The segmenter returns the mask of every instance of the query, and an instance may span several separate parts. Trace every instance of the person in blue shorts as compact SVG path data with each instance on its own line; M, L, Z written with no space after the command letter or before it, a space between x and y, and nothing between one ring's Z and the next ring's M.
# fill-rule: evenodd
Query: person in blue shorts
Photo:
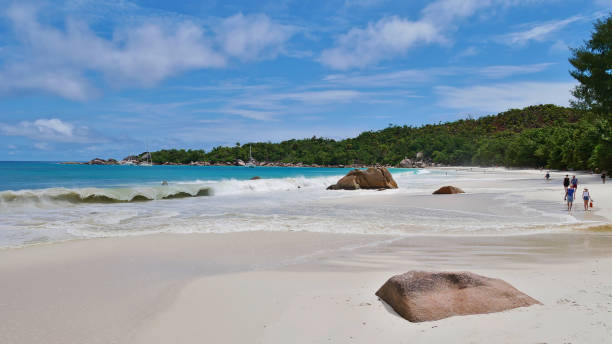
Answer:
M572 187L571 186L568 190L567 197L567 201L568 211L569 213L572 209L574 198L576 193L576 189Z
M582 195L582 196L584 203L584 210L587 211L588 211L589 207L589 201L593 201L590 195L588 188L584 188Z

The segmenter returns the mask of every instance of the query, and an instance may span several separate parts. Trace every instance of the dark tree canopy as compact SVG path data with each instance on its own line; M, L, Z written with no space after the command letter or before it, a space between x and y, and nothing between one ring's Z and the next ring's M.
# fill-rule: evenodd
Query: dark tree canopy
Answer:
M579 108L595 111L595 113L608 115L612 113L612 14L605 19L600 19L595 22L594 29L590 40L586 41L584 46L572 50L572 57L568 60L574 68L570 73L580 84L572 91L577 100L573 102L573 105Z

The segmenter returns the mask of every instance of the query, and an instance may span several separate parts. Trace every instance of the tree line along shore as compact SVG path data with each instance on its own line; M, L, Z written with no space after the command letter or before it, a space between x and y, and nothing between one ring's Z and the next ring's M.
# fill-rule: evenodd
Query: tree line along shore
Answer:
M608 116L596 115L588 111L551 105L539 105L518 109L512 109L502 113L476 119L468 118L446 123L430 124L419 127L393 125L381 130L364 132L354 138L339 140L317 137L287 140L278 143L264 142L237 143L230 147L218 146L207 152L203 150L167 149L151 152L150 159L156 165L242 165L249 160L251 150L254 165L264 166L361 167L376 165L410 167L422 167L451 165L455 166L468 165L585 170L597 172L612 170L612 127ZM122 161L95 159L85 164L138 164L148 159L148 151L140 154L126 157Z

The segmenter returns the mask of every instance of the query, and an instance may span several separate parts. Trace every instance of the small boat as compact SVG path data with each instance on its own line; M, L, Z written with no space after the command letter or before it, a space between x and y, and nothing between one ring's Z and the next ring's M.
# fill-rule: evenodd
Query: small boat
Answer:
M249 159L247 163L246 162L245 167L250 168L254 168L256 166L254 162L256 162L255 161L252 156L251 146L249 146Z
M145 161L140 163L139 166L142 166L149 167L153 165L152 162L152 157L150 152L148 149L148 145L146 148L146 159Z

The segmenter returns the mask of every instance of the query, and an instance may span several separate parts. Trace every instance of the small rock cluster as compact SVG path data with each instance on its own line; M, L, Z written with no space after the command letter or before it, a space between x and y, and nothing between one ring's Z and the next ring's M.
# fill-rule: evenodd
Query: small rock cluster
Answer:
M419 168L436 167L440 167L444 165L440 164L434 163L429 159L425 158L423 152L418 152L416 155L415 160L405 157L398 165L398 167L403 168Z
M94 165L136 165L148 162L147 161L148 153L146 152L139 156L131 155L126 157L120 161L116 160L117 159L110 158L106 160L101 158L95 158L87 162L64 162L61 164L71 164Z

